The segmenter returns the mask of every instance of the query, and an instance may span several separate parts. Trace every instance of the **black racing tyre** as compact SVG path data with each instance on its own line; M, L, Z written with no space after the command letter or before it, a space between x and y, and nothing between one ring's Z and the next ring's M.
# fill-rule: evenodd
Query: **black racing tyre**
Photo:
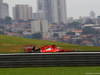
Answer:
M33 53L33 50L29 50L31 51L28 51L28 53Z
M32 49L33 53L40 53L41 51L40 47L39 49L33 50Z

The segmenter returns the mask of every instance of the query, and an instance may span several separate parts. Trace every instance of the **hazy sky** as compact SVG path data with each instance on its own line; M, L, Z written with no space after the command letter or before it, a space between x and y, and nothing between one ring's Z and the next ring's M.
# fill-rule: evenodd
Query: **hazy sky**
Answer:
M100 0L67 0L67 16L69 17L73 17L77 18L81 16L88 16L91 10L92 11L93 10L96 14L97 16L100 15ZM36 0L4 0L4 2L8 3L10 8L10 16L12 13L12 7L13 7L17 4L28 4L33 7L33 12L36 12L36 7L37 3L36 5Z

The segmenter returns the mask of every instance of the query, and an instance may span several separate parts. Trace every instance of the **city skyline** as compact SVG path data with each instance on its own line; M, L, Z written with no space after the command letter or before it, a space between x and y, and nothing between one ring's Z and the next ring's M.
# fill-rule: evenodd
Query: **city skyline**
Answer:
M26 21L30 19L32 19L32 7L31 7L28 5L15 5L17 6L13 7L13 18L14 20L21 19L25 20Z
M74 0L76 1L71 0L67 0L67 15L68 17L72 17L77 18L81 16L89 16L90 11L92 11L93 10L96 14L96 16L100 15L100 9L99 6L100 8L99 2L100 4L100 0L91 0L93 1L87 0L82 1L80 0ZM33 7L33 11L35 14L36 10L36 4L37 6L36 0L32 1L34 0L27 0L29 1L25 0L27 1L23 0L19 0L21 1L16 0L12 1L14 0L4 0L4 2L8 3L10 8L10 17L12 12L12 7L14 7L14 5L19 4L28 4Z
M49 21L47 22L52 22L56 23L61 22L66 23L66 16L67 18L66 13L67 15L66 10L66 0L61 1L63 0L41 0L43 1L39 0L37 2L37 8L38 6L37 10L38 8L37 13L41 13L42 12L44 16L44 19L47 20Z

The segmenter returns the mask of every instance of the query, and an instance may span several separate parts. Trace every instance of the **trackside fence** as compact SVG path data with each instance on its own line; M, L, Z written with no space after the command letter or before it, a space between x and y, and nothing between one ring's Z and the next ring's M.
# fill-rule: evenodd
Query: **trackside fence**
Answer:
M100 52L67 52L69 53L65 52L63 53L26 53L22 54L24 53L10 54L0 54L0 68L6 68L21 67L62 67L69 66L67 67L71 66L69 67L76 66L100 66Z

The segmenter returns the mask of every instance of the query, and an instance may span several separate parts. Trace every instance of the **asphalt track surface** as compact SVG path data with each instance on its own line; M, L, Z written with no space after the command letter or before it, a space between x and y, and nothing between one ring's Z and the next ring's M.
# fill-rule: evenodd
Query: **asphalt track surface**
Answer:
M86 51L82 52L59 52L47 53L10 53L0 54L0 56L3 55L38 55L36 54L41 55L48 55L46 54L50 55L48 54L52 55L56 54L54 55L63 54L100 54L100 51L95 51L97 52L93 51Z
M2 68L17 67L60 67L71 66L69 67L76 66L100 66L100 52L60 52L56 53L14 53L0 54L0 67Z

